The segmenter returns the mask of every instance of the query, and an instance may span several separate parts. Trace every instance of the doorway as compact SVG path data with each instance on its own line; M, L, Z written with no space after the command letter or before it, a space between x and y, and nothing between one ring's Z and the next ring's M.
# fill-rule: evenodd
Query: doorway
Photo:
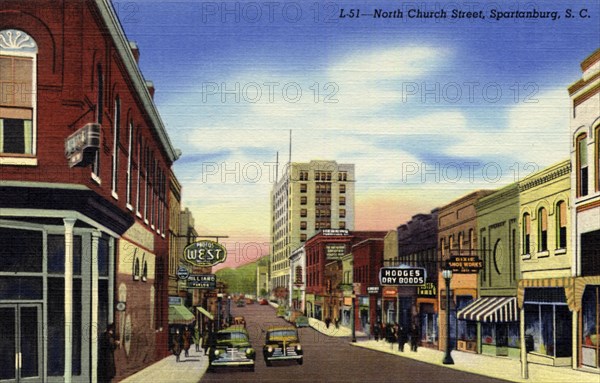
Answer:
M21 382L38 382L42 380L42 325L41 304L35 303L20 303L18 304L0 304L0 311L0 352L0 366L4 366L0 371L0 382L4 383Z

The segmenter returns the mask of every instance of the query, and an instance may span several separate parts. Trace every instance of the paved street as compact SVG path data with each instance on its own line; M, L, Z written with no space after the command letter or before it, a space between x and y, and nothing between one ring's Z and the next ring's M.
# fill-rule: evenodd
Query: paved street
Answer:
M500 380L462 372L384 353L350 345L347 337L328 337L310 328L301 328L299 332L304 352L304 365L298 365L294 362L274 362L272 367L266 367L262 354L262 346L264 342L263 330L269 325L287 323L282 319L276 318L273 308L254 304L241 308L232 308L234 315L244 315L247 321L252 345L257 351L256 367L254 371L225 369L212 373L206 373L200 382L281 382L285 381L302 382L448 382L502 382Z

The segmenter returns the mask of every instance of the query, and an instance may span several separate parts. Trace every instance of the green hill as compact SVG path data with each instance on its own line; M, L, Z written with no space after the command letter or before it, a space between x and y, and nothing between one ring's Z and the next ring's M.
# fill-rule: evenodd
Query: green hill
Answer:
M224 268L219 270L215 273L218 280L224 282L227 286L228 293L240 293L256 295L256 271L258 263L265 264L268 260L268 256L236 268Z

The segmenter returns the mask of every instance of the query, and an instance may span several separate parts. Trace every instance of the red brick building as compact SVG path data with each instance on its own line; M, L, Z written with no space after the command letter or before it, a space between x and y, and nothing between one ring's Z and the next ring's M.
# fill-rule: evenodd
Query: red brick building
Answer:
M356 291L357 307L355 311L355 328L358 330L367 331L372 335L374 326L381 318L381 308L379 272L383 264L384 237L388 232L382 231L380 232L374 232L368 237L360 241L356 241L352 247L353 263L353 279L355 283L360 283L360 289ZM376 288L376 292L369 293L369 287Z
M0 327L15 331L3 339L0 348L17 351L0 355L0 365L16 367L2 370L0 379L32 379L36 381L95 381L98 364L98 338L108 324L114 323L121 346L115 353L118 378L142 368L167 353L167 315L168 197L171 165L177 158L152 98L153 89L141 74L137 64L139 53L136 46L127 40L109 0L81 0L41 1L3 1L0 13L0 205Z

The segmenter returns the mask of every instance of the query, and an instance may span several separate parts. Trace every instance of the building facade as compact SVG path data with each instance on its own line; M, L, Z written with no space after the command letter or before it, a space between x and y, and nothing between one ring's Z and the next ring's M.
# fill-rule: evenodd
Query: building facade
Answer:
M573 282L572 274L572 246L568 246L570 223L570 179L571 167L570 160L566 160L533 174L519 182L521 250L519 254L521 277L518 290L518 303L520 310L521 332L521 346L525 346L526 353L522 353L521 358L527 357L527 362L541 363L559 366L571 366L573 362L573 346L576 342L575 308L571 299Z
M355 176L353 164L339 164L334 161L315 161L307 163L294 163L288 164L281 178L275 184L271 193L271 265L270 276L272 289L287 289L287 299L285 303L289 305L291 300L290 289L291 284L289 259L293 251L322 229L339 229L354 230L354 196Z
M292 252L290 259L290 279L291 303L290 307L294 310L305 312L306 290L306 252L303 245Z
M122 347L115 351L117 376L122 377L142 368L167 354L167 289L170 168L177 157L152 98L152 92L137 66L139 50L127 41L111 3L105 0L63 1L60 6L51 1L4 1L0 13L0 76L2 93L0 99L0 269L0 326L10 334L2 339L0 349L16 351L0 355L0 365L15 367L2 370L0 379L43 381L48 382L97 381L99 335L113 322Z
M477 322L477 349L479 353L497 356L507 356L515 358L520 357L519 316L516 302L518 281L520 277L519 262L517 255L520 244L518 221L519 217L519 188L516 182L476 201L478 240L483 267L479 274L478 288L479 298L456 313L457 319Z
M571 235L574 255L573 274L576 278L574 303L579 314L578 323L580 327L578 335L578 366L600 370L600 192L600 48L581 63L582 77L568 88L572 104L570 128L571 146L571 161L573 168L571 175L572 224Z
M474 256L481 259L481 253L478 249L476 202L481 198L493 192L488 190L480 190L468 194L440 208L438 216L438 250L442 265L446 265L450 258L457 256ZM456 313L478 298L477 273L455 273L451 280L450 295L451 299L450 316L450 340L451 348L462 351L477 352L477 325L475 321L457 320ZM445 282L440 272L438 276L439 296L439 325L440 333L439 346L440 350L445 350L447 336L446 331L447 323Z
M421 267L426 270L427 275L425 288L413 286L399 286L398 291L399 308L398 323L406 329L410 329L412 325L418 326L420 335L420 345L431 348L438 348L439 337L438 324L438 315L439 311L437 293L437 278L440 266L437 247L438 239L438 209L433 209L430 214L418 214L413 216L410 221L397 227L398 239L398 252L399 266Z

